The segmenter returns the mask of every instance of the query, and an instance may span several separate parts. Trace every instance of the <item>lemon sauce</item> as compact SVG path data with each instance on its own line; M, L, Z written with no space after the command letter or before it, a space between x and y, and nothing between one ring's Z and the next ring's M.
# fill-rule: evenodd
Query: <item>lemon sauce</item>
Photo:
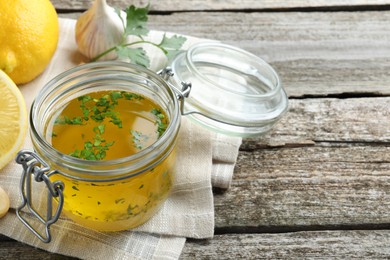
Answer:
M71 100L49 123L46 132L52 146L60 152L82 160L97 161L112 160L127 157L135 154L155 143L164 132L169 122L167 116L161 108L149 98L133 93L121 91L98 91ZM173 167L175 159L175 148L159 164L135 176L122 180L97 182L71 179L63 175L55 175L51 177L62 181L65 185L64 195L65 199L63 210L68 217L83 225L97 230L110 231L122 230L140 225L152 216L157 210L160 203L167 198L173 182ZM67 169L58 169L63 172Z

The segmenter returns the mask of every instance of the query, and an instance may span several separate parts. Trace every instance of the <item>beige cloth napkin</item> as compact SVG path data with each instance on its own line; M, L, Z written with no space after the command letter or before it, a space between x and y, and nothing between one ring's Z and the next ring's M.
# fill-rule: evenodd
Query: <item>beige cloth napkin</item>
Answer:
M105 233L87 229L68 219L61 217L58 222L51 226L52 240L49 244L43 243L36 237L20 222L15 213L15 209L20 203L19 185L22 167L13 161L0 171L0 184L10 196L11 208L7 215L0 220L0 233L33 246L53 252L85 259L178 259L185 243L186 237L195 238L209 238L213 236L214 226L214 215L212 185L223 188L229 187L241 140L235 137L229 137L207 131L183 118L178 142L177 175L172 193L159 212L149 221L136 229L129 231ZM78 53L76 44L74 40L74 30L75 20L65 19L60 19L60 36L58 48L51 62L43 74L33 81L20 87L25 98L28 109L41 87L54 76L82 62L82 56ZM152 69L158 69L164 66L164 57L152 49L148 49L149 54L152 58ZM163 32L151 31L150 36L151 40L156 40L162 38ZM189 36L185 48L201 40ZM24 148L32 150L31 139L27 136ZM33 225L39 222L31 219Z

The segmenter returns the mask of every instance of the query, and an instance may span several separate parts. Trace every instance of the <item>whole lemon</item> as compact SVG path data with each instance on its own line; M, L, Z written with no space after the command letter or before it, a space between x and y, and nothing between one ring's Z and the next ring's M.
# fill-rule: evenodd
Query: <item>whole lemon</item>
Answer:
M7 73L10 78L17 84L27 83L39 75L46 67L50 61L56 49L58 41L59 31L58 17L55 9L49 0L0 0L0 69Z

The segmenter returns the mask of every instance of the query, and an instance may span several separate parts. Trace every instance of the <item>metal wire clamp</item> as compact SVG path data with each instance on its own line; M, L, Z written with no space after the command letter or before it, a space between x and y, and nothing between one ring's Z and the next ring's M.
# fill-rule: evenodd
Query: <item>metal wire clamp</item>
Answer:
M184 106L185 98L188 98L190 94L192 86L192 84L188 82L181 82L182 87L181 90L177 89L178 88L174 86L168 81L170 77L172 77L174 74L171 68L170 67L166 67L158 72L158 76L159 75L164 79L167 84L171 86L171 87L176 93L178 101L180 101L180 110L182 115L186 115L191 113L193 112L185 112L184 110Z
M64 186L63 182L59 181L51 182L49 178L51 175L56 173L56 171L49 171L50 169L49 165L44 161L34 152L24 150L19 152L16 158L16 162L22 165L23 171L20 186L20 190L22 198L22 203L16 210L17 216L26 227L32 232L42 241L48 244L51 240L50 226L58 220L64 203L64 196L63 194ZM48 188L47 209L46 219L39 214L34 208L32 200L32 174L36 182L44 182ZM26 205L31 214L32 213L45 227L45 234L43 235L39 232L21 215L22 210ZM53 198L58 198L58 206L53 216L53 209L52 204Z

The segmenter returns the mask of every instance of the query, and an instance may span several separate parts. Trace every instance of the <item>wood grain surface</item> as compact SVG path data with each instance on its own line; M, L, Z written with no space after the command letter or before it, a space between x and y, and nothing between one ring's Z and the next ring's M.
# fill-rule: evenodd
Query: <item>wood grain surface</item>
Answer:
M339 97L390 95L390 89L387 85L389 81L390 61L390 30L388 30L388 21L390 21L390 12L308 12L244 13L210 12L194 13L176 13L169 15L151 15L149 19L149 28L155 30L166 31L208 39L213 39L242 48L261 57L276 69L290 98L296 97L329 96ZM61 14L62 17L69 17L76 18L80 13Z
M352 9L359 7L360 8L370 9L375 8L385 8L390 4L390 0L317 0L313 1L301 0L286 1L274 0L243 0L239 1L235 0L212 0L193 0L189 1L177 0L162 1L154 0L107 0L107 4L124 8L132 4L139 6L145 6L149 3L151 11L167 12L178 11L195 11L204 10L211 11L232 10L236 11L249 10L284 10L298 9L317 8L321 8L337 10L341 8ZM78 10L87 9L94 0L51 0L58 10Z
M374 259L390 257L390 131L390 60L389 1L240 1L239 5L234 1L172 1L151 1L150 28L217 40L243 48L263 58L277 70L290 99L289 112L268 135L257 138L245 139L240 149L231 189L225 190L215 190L215 238L207 240L187 240L181 259L202 259L349 258ZM73 259L30 247L0 235L0 260L3 256L9 259ZM76 18L89 6L91 1L52 0L62 17ZM121 7L134 3L143 6L147 1L118 1L107 1Z

